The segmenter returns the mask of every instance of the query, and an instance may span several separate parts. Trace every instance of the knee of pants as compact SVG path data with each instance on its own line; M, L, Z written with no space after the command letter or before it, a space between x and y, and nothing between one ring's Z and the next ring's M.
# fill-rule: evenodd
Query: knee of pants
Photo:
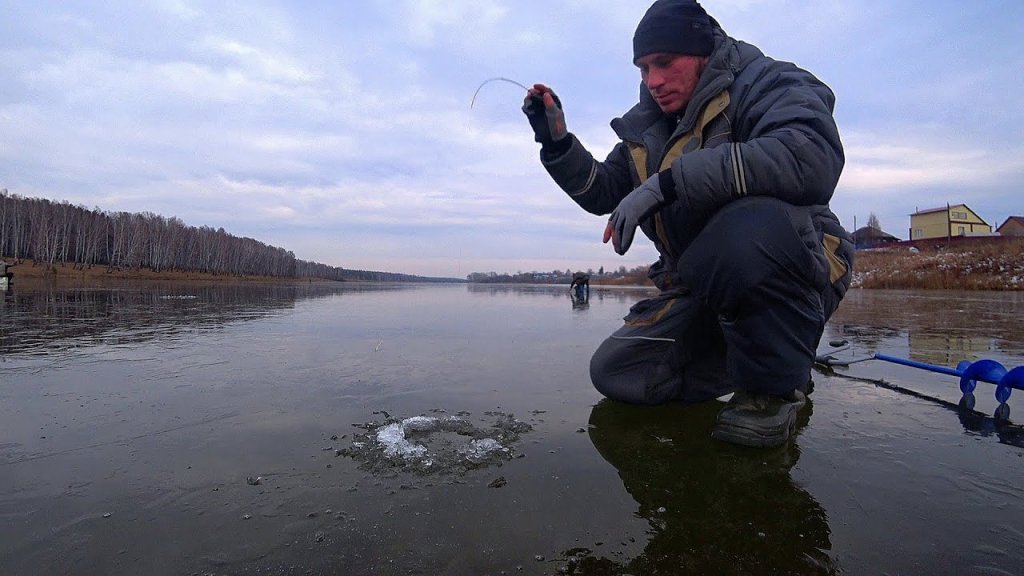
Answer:
M721 312L727 312L749 297L772 277L792 278L798 282L807 283L816 265L813 254L815 234L812 221L806 211L772 198L748 198L731 203L714 216L680 258L678 269L684 282Z
M648 362L640 359L640 354L630 353L631 348L618 341L609 338L602 343L591 358L590 367L591 380L596 390L604 396L614 400L635 404L652 404L656 401L649 397L647 372L651 369Z
M606 339L593 354L590 361L590 375L593 386L604 396L615 400L628 401L624 396L630 396L624 388L621 377L618 373L621 369L620 361L618 363L615 347Z

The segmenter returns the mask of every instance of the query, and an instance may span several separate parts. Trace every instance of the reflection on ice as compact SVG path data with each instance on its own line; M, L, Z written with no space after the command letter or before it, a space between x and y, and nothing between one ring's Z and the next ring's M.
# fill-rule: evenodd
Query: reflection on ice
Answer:
M23 287L0 298L0 317L5 321L0 336L0 355L22 354L43 355L62 350L100 345L134 344L161 339L192 338L195 330L217 329L231 323L260 319L294 309L296 302L306 299L325 298L337 293L339 289L332 285L270 284L248 284L184 285L163 284L148 289L125 287L95 288L68 287L33 290Z

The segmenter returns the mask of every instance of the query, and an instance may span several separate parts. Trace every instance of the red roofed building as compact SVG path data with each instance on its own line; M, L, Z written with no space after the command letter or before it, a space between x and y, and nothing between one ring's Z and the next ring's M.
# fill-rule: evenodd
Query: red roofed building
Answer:
M855 231L852 235L856 248L860 249L867 248L873 248L900 241L898 238L879 229L869 226L865 226Z
M1020 216L1010 216L997 229L997 233L1003 236L1024 236L1024 217Z

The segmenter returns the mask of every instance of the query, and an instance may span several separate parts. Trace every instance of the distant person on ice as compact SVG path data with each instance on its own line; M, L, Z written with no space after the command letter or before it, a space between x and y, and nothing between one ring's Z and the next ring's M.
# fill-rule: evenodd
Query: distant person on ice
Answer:
M589 275L583 272L575 272L572 277L570 288L569 288L572 292L577 286L580 290L581 296L585 291L585 294L589 295Z
M591 358L590 373L595 387L609 398L641 405L674 401L699 402L736 392L717 418L712 437L753 447L785 444L806 401L816 349L826 323L850 285L853 256L852 241L828 206L844 165L843 149L833 115L834 94L810 72L765 56L755 47L729 37L695 0L658 0L648 9L635 30L632 55L642 79L639 102L610 125L621 140L602 163L596 160L567 128L560 100L542 83L529 90L523 108L541 148L541 162L554 180L581 208L598 215L611 214L604 237L620 255L627 252L639 226L661 255L648 272L661 294L632 306L623 326L606 339Z

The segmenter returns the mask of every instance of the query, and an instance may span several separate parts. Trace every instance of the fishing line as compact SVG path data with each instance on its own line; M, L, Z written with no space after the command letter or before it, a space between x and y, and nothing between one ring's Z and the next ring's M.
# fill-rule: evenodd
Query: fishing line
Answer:
M529 91L528 87L514 80L504 77L492 77L482 82L475 91L471 101L471 109L473 108L477 96L482 88L488 84L497 81L501 81L515 85L527 91Z

